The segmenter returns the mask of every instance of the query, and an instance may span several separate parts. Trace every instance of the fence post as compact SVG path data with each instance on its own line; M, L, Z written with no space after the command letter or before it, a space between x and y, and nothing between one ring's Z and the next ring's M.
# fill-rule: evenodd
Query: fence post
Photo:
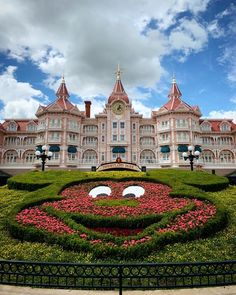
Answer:
M119 280L119 295L122 295L122 266L120 265L118 266Z

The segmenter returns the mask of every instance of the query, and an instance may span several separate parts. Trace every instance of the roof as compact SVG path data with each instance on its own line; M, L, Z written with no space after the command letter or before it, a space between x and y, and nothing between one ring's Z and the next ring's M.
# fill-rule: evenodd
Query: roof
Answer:
M236 130L236 125L233 121L233 119L200 119L199 122L201 125L204 122L206 122L210 123L211 127L211 131L216 132L221 132L220 125L224 122L228 122L231 126L231 131L234 130Z
M4 123L2 125L5 130L7 130L7 127L10 122L15 122L17 125L17 131L19 131L30 132L27 129L28 124L32 122L36 124L38 123L38 120L36 119L6 119Z
M62 81L56 93L57 98L56 100L45 107L40 105L36 113L36 114L40 114L41 112L50 111L63 111L65 110L70 111L75 110L73 111L79 112L78 108L69 101L69 95L65 82L64 78L63 76Z
M171 88L168 95L169 98L180 98L182 95L181 91L180 91L176 82L176 80L177 79L173 78Z
M123 85L121 81L121 72L118 64L118 68L116 74L117 74L117 78L112 92L110 96L109 95L108 103L110 103L116 100L120 99L126 102L127 103L129 103L129 99L124 89Z
M177 110L177 109L182 107L189 110L193 111L198 108L195 106L194 108L189 105L183 101L181 99L182 94L181 91L180 91L175 79L174 80L173 78L172 83L168 96L170 98L168 102L161 108L164 108L168 110L168 111L172 111Z
M62 81L56 93L57 97L59 98L63 98L67 99L69 96L69 95L65 82L64 78L63 76Z

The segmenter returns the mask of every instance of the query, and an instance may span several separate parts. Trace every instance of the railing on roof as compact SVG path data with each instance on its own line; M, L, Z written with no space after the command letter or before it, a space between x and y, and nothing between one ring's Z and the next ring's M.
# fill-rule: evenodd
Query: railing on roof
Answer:
M146 289L185 288L209 286L223 286L236 284L236 260L231 261L213 262L179 263L119 264L92 264L70 263L55 263L39 262L17 261L8 261L2 260L0 263L0 284L40 287L75 289L117 289L120 295L123 289Z

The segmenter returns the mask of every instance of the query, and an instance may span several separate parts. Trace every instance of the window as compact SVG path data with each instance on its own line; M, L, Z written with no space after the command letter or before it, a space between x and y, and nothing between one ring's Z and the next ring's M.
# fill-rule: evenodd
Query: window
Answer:
M204 163L210 163L214 162L214 156L213 152L209 151L204 151L201 155L201 157Z
M106 153L102 152L101 159L101 161L105 161L105 154Z
M152 125L144 125L140 126L140 132L141 134L150 133L154 133L154 126Z
M183 142L189 141L189 133L187 132L177 132L177 140L178 142L182 142L185 141Z
M140 155L140 159L141 163L154 163L155 161L155 155L152 151L148 150L143 150L145 151L142 151Z
M30 131L28 132L32 131L32 132L36 130L36 125L32 123L30 125L29 123L27 127L27 131Z
M136 162L137 156L136 158L136 153L133 153L132 157L132 161L135 162Z
M68 123L68 129L73 130L78 130L79 126L78 122L75 120L69 120Z
M97 126L95 125L85 125L83 128L84 133L97 133Z
M136 143L136 135L133 135L132 139L133 143Z
M83 157L83 162L86 163L90 163L90 164L98 162L97 161L97 155L95 151L93 150L88 150L84 152Z
M78 138L77 139L77 134L71 133L69 133L68 136L68 141L72 142L76 142Z
M202 131L211 131L211 125L208 123L203 123L201 126Z
M13 122L9 123L9 125L7 126L7 130L10 131L17 131L17 126L15 122Z
M112 138L113 141L117 141L117 135L113 135Z
M105 141L105 136L103 134L102 139L103 144Z
M228 163L233 162L233 156L232 152L228 151L222 151L220 154L220 162L223 163Z
M49 120L49 127L56 128L60 128L61 126L61 119L55 118L53 118Z
M105 130L105 123L102 123L102 130Z
M163 153L162 156L163 161L169 161L170 157L170 154L168 153Z
M117 122L113 122L112 126L113 126L114 129L117 128Z
M56 141L60 140L60 132L51 132L50 135L50 140L55 140Z
M223 131L230 131L230 127L227 123L223 123L222 125L221 123L220 130Z
M168 129L169 127L169 121L167 120L165 121L161 121L160 124L161 129Z
M188 127L188 123L186 119L176 119L176 127L179 128L184 127Z
M30 163L34 162L34 160L35 156L34 151L28 151L27 153L26 151L25 157L25 161L26 163Z
M120 141L124 141L125 139L125 135L121 134L120 137Z
M132 126L133 130L137 129L136 128L136 124L134 122Z
M96 146L97 144L97 137L84 137L83 140L83 144L85 145L89 145Z
M78 154L74 153L68 153L68 160L71 161L75 161L77 157L76 155Z
M55 161L59 159L60 157L60 152L53 152L53 154L51 158L52 162L54 160Z
M125 128L125 122L120 122L120 128L123 129Z
M18 156L16 151L7 151L4 157L6 162L9 163L16 163Z
M170 138L170 134L168 133L164 133L160 135L160 140L162 143L165 142L169 142Z
M25 139L25 144L28 145L34 145L35 143L35 138L30 137Z

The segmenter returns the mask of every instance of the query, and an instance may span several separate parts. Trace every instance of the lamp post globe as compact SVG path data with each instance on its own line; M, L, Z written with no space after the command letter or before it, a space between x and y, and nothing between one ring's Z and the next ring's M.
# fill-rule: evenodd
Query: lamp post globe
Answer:
M42 171L46 170L45 169L45 164L47 159L50 160L53 154L51 151L47 151L49 152L46 154L47 146L45 145L43 145L41 149L42 149L42 151L38 150L36 150L35 155L37 159L41 159L42 165Z
M198 151L194 151L194 146L190 146L192 145L188 146L188 152L190 153L184 152L183 151L182 155L185 161L186 161L188 158L190 162L190 166L192 172L193 170L193 163L194 159L198 159L200 155L200 151L196 150Z

